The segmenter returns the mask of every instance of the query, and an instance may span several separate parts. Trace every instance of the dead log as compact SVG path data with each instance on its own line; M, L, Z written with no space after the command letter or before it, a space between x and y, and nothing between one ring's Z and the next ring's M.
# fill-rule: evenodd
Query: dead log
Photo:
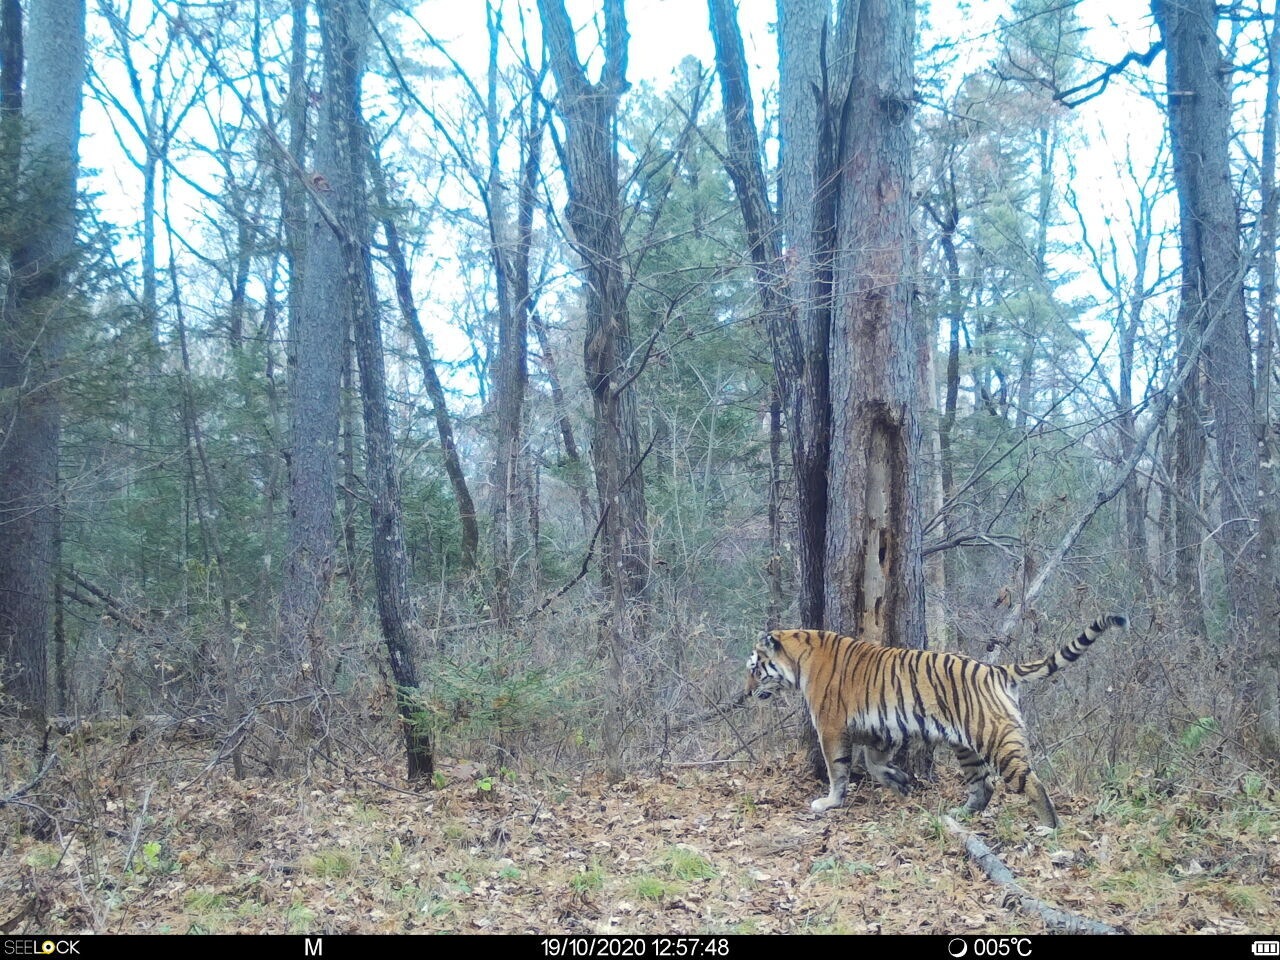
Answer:
M1013 874L976 833L965 829L951 816L943 816L943 822L948 831L963 840L967 854L1004 893L1003 906L1041 919L1050 929L1074 934L1120 935L1126 931L1053 906L1030 895L1017 881Z

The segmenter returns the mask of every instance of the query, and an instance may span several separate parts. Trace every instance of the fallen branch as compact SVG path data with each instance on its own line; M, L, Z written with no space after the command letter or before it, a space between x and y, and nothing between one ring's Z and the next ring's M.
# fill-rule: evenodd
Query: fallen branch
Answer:
M967 854L983 871L989 879L1004 891L1003 906L1040 918L1049 928L1073 934L1119 935L1126 931L1055 907L1030 895L1016 880L1013 874L976 833L966 830L952 816L943 816L943 822L949 832L963 840Z
M0 807L17 803L37 786L49 772L57 761L56 751L49 751L40 770L30 782L4 797L0 797Z
M139 633L147 633L147 628L141 617L131 613L107 591L84 578L73 569L63 570L65 576L73 583L92 594L93 599L88 598L72 590L64 590L64 594L70 599L90 607L101 606L105 614Z

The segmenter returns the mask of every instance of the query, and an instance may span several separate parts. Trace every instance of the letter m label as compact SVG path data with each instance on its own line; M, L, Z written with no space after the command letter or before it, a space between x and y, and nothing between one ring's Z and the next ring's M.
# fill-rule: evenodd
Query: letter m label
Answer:
M322 938L306 938L304 942L304 956L322 956Z

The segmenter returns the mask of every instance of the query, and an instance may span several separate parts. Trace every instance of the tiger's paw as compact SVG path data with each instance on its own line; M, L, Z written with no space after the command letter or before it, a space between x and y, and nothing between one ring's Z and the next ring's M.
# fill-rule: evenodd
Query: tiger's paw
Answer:
M822 813L840 805L841 801L827 797L821 797L811 802L811 810L816 813Z

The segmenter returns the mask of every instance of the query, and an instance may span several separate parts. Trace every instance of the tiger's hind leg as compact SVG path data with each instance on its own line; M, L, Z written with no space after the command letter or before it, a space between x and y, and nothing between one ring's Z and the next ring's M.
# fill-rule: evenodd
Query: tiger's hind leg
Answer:
M866 745L864 754L865 762L869 773L881 784L893 790L901 796L907 796L910 788L910 776L891 762L896 748L890 744L882 749L880 745Z
M843 803L848 786L852 756L852 744L847 730L843 728L820 733L820 743L826 764L829 788L827 796L816 799L811 803L811 809L816 813L824 812Z
M968 800L956 813L974 814L981 813L987 806L994 791L994 778L987 762L981 755L964 746L952 746L959 762L968 787Z
M988 759L1011 789L1026 796L1044 826L1056 829L1059 823L1054 807L1042 783L1030 767L1025 734L1021 728L1013 727L1002 731L994 739L995 749Z

